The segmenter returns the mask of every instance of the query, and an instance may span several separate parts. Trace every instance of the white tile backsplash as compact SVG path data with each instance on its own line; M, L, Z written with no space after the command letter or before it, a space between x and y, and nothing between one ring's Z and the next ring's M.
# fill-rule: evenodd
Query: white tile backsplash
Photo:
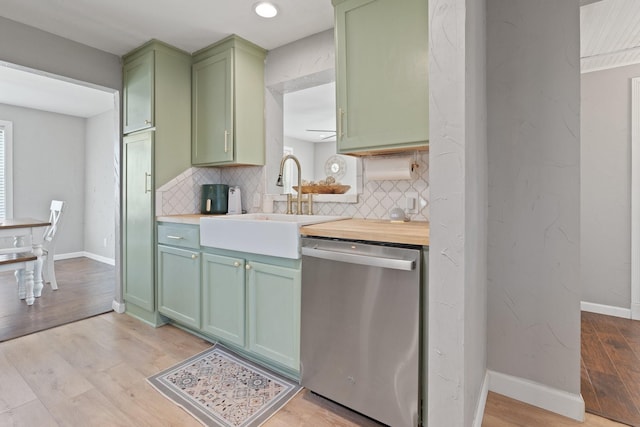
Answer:
M255 166L220 168L190 168L157 190L156 195L156 205L157 215L187 214L200 212L200 197L201 185L217 183L240 186L242 193L242 208L248 212L263 211L262 202L265 191L265 167ZM388 219L390 210L395 207L405 208L405 193L414 192L419 194L418 212L406 215L412 220L429 221L428 151L417 154L418 169L413 180L366 181L366 176L363 185L363 193L358 196L358 203L332 203L314 202L314 213L322 215L335 215L369 219ZM285 213L287 203L275 201L273 208L274 212Z

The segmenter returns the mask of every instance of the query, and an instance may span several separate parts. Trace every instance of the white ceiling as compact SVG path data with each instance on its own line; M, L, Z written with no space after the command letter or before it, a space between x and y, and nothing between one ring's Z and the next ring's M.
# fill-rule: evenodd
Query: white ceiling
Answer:
M110 92L101 90L58 78L53 78L33 70L28 71L0 61L0 103L34 109L87 118L94 116L113 109L115 105L115 95Z
M284 94L283 111L284 120L283 127L283 132L285 136L312 142L335 141L336 119L335 112L336 108L335 91L335 82L325 84L294 92Z
M120 56L153 38L158 39L191 53L234 33L268 50L272 49L333 27L333 9L330 0L272 0L279 10L278 16L272 19L261 18L254 13L252 7L259 0L45 0L0 0L0 16L38 28L52 33Z
M599 1L583 0L583 3L590 3L581 7L580 12L581 38L581 72L587 72L633 64L640 63L640 0L603 0Z
M0 16L26 24L43 30L120 56L153 38L158 39L191 53L234 33L269 50L333 27L333 9L330 0L272 0L279 10L278 16L270 20L255 15L252 7L258 0L191 0L173 1L141 0L0 0ZM113 95L64 80L47 79L39 73L20 72L9 64L0 63L0 103L16 105L83 117L90 117L113 108ZM45 85L48 80L52 86Z
M273 0L281 12L273 21L258 17L252 12L252 5L258 0L190 0L174 1L142 0L0 0L0 16L20 22L120 56L154 37L189 52L197 50L234 33L269 50L330 28L333 24L333 10L330 0ZM640 62L640 0L581 0L581 67L584 72ZM66 80L46 79L40 73L18 73L12 65L0 63L0 102L90 118L113 107L113 95ZM291 101L319 107L317 112L305 111L308 116L327 116L326 99ZM303 128L334 129L323 119L315 124L300 124L297 131L286 131L293 135Z

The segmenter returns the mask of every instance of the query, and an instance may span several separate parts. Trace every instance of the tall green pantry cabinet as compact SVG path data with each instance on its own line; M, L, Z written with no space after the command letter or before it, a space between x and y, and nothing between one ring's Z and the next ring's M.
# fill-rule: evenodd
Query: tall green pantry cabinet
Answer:
M157 308L155 285L156 258L155 217L155 190L191 166L191 56L187 53L158 41L153 40L123 56L123 125L125 134L123 140L123 219L123 278L125 306L128 313L154 325L161 323Z

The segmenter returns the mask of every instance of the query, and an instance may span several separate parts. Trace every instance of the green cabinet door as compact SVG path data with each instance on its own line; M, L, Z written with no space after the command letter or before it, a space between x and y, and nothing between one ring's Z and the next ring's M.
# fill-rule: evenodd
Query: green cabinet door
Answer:
M266 53L264 49L233 35L193 54L192 79L192 164L200 166L264 165L265 159L264 108L264 64Z
M199 165L232 161L234 152L233 117L233 50L231 49L196 63L192 67L192 164Z
M426 146L428 139L428 11L427 0L334 0L336 23L336 72L338 152L343 154L401 150Z
M196 252L162 245L158 245L158 311L168 317L187 326L200 328L200 253Z
M244 259L205 253L202 260L202 303L203 307L202 330L206 333L237 345L241 347L245 347L245 263Z
M124 138L124 173L123 222L123 244L124 298L127 303L132 303L148 311L154 311L154 299L154 212L152 156L153 144L153 132L149 131L128 136Z
M125 134L138 130L148 128L153 126L154 113L154 52L150 51L132 61L124 63L123 70L123 125Z
M300 269L294 269L251 261L247 265L248 312L247 316L248 320L249 350L279 363L295 371L299 371L300 321L301 276Z

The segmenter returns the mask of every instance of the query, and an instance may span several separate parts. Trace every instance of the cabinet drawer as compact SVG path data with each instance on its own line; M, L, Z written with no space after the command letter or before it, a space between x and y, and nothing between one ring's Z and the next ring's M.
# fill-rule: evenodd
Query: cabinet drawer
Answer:
M188 248L198 249L200 247L199 240L199 227L187 225L165 224L158 224L158 243L162 244Z

